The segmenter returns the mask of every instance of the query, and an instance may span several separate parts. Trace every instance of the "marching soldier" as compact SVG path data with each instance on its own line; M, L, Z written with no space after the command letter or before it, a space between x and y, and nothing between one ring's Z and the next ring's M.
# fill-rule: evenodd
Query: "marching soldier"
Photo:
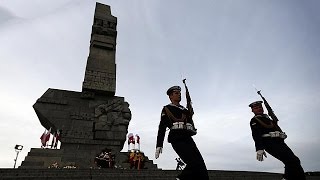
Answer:
M158 131L156 147L155 158L157 159L162 151L163 143L165 135L166 130L167 126L170 130L168 137L168 141L172 146L175 151L179 156L186 164L184 170L178 175L177 180L195 180L193 179L202 180L209 180L207 169L204 161L201 154L193 140L192 136L196 134L196 130L194 129L193 124L190 113L191 112L180 104L181 98L181 88L178 86L173 86L167 90L167 94L171 102L171 103L163 107L161 114L161 118Z
M252 135L255 145L257 156L257 161L263 161L263 156L267 157L265 152L267 152L271 155L284 163L285 167L284 178L288 180L304 180L306 179L303 168L301 166L299 158L294 154L284 141L287 136L280 128L275 120L276 117L273 113L273 120L266 114L264 114L264 110L262 105L263 101L257 101L250 104L251 109L255 116L251 119L250 126L252 131ZM269 106L263 97L263 99L267 108ZM271 106L268 110L272 111ZM261 95L259 91L257 93Z

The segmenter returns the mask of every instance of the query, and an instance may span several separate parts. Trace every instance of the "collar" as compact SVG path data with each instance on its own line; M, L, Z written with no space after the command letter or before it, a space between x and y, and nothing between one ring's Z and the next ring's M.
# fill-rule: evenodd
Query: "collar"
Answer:
M255 115L254 118L261 118L261 117L269 119L271 118L266 114L261 114L263 115Z
M181 105L176 105L172 103L168 104L170 106L176 107L182 110L183 110L187 109Z

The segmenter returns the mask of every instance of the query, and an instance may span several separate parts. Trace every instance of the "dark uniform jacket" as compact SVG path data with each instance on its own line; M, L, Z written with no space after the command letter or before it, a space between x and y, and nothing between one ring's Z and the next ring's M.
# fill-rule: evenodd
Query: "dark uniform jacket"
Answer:
M252 131L252 136L254 140L255 144L256 151L265 149L265 147L264 145L266 140L270 140L270 138L266 137L262 137L263 134L268 134L269 132L280 131L282 131L280 129L272 120L267 114L262 114L264 115L257 115L252 118L250 122L250 126ZM283 141L283 139L277 138L273 140L279 140Z
M189 110L182 106L181 105L177 106L173 104L169 104L165 106L164 106L161 113L161 118L158 130L157 141L156 147L163 147L163 143L165 135L166 129L167 128L171 128L174 122L188 122L190 121ZM190 137L191 135L189 131L185 129L172 129L174 130L170 130L168 137L168 142L171 143L181 140L187 137ZM174 118L171 117L174 116Z

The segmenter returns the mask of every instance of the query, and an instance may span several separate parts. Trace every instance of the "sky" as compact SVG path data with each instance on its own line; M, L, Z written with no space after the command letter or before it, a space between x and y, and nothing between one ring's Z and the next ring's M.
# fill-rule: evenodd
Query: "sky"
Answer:
M286 143L300 159L305 171L320 171L320 140L318 111L320 111L320 63L318 59L320 55L320 1L316 0L259 0L204 0L200 1L144 0L131 1L119 0L101 0L97 2L110 5L112 15L117 17L117 39L116 62L117 67L116 96L124 97L129 104L133 115L127 131L141 136L141 150L162 169L174 169L176 165L176 154L169 143L165 140L163 152L158 159L154 158L157 131L162 107L170 102L165 91L173 85L183 86L182 79L186 77L195 112L194 119L198 134L193 136L209 170L261 171L283 173L284 165L270 155L262 162L257 161L249 123L253 115L247 104L260 99L254 87L261 91L272 107L279 120L279 124L288 136ZM60 89L81 92L87 58L89 54L89 44L96 0L0 0L0 130L0 168L13 168L15 155L14 145L19 144L25 146L17 160L18 167L32 148L39 148L41 144L39 139L44 130L32 107L48 88ZM126 143L122 151L127 151ZM184 97L181 104L186 105Z

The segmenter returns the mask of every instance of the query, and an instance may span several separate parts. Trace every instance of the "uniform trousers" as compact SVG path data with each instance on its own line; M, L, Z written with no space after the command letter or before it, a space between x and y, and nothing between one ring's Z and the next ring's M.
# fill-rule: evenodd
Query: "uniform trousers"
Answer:
M182 180L209 180L209 178L206 166L201 154L192 138L192 137L189 136L182 139L176 140L178 141L171 142L173 148L178 155L186 164L185 168L182 170L181 174L178 175L178 178Z
M283 140L279 138L278 139L272 138L268 138L270 139L265 139L265 150L271 155L279 160L284 163L285 167L284 176L287 180L306 180L306 179L303 168L302 167L299 159L292 151Z

